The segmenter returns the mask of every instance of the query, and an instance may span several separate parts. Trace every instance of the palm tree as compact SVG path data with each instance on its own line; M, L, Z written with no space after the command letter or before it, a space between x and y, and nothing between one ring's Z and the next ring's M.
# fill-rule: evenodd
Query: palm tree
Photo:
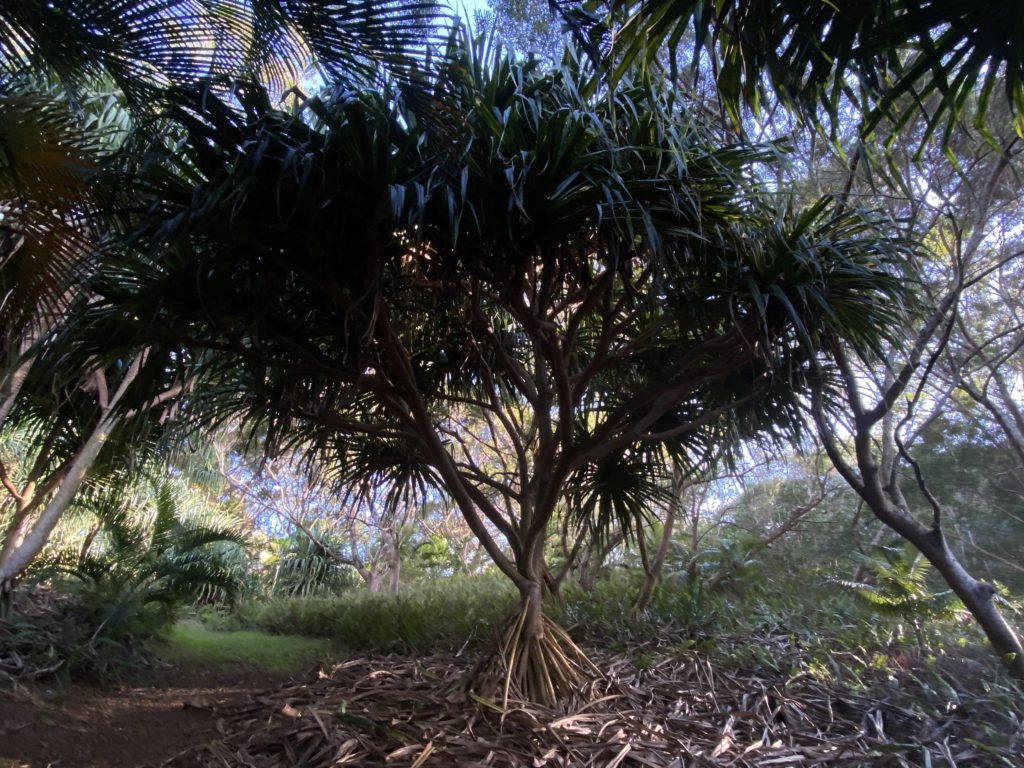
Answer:
M377 76L380 66L400 71L417 62L424 43L438 32L434 22L442 6L432 0L387 0L370 4L359 2L317 3L265 0L172 0L156 3L133 0L55 0L23 0L0 7L0 77L5 80L27 70L57 78L70 95L85 97L100 82L106 82L137 108L159 88L219 77L257 77L277 96L316 70L328 77Z
M568 637L543 615L545 536L571 485L600 482L593 509L606 510L616 463L630 466L649 447L676 440L693 455L707 455L724 434L751 435L772 425L793 429L800 392L823 374L817 357L822 334L839 334L857 348L873 348L902 317L904 290L898 276L909 245L891 235L884 220L825 200L805 212L781 206L759 186L756 169L775 155L755 147L720 147L670 88L623 81L611 92L581 63L547 74L463 37L445 58L444 89L462 123L444 135L431 131L397 92L345 82L291 114L275 110L263 88L239 90L242 111L207 89L176 89L167 111L182 139L171 152L163 141L129 168L131 183L148 201L121 253L111 255L74 342L83 354L104 357L113 345L150 349L194 384L185 410L198 426L238 413L273 452L304 444L345 471L350 441L368 437L375 445L401 448L404 465L445 488L498 568L518 586L522 600L491 666L480 673L491 694L552 701L571 690L589 663ZM639 485L619 499L645 498Z
M109 147L109 132L104 124L111 98L136 115L149 114L151 101L161 88L220 78L258 79L277 97L314 75L374 78L386 70L406 75L436 31L435 18L440 7L432 0L391 0L377 3L285 4L263 0L241 3L230 0L174 0L158 3L117 0L102 2L25 0L0 7L0 259L8 268L4 287L14 299L3 303L3 315L19 327L28 321L48 327L51 323L36 316L41 312L52 321L71 285L87 271L83 264L90 249L89 229L104 208L94 179L103 147Z
M329 532L312 531L308 533L299 530L275 542L275 550L272 556L274 561L274 572L271 588L272 594L299 595L303 596L336 594L355 585L357 579L350 567L339 561L337 552L343 551L344 542Z
M94 629L93 642L99 637L118 638L152 632L169 623L177 609L200 600L230 601L244 588L244 572L234 567L237 551L245 548L246 540L230 526L185 515L178 495L166 481L153 489L151 514L132 506L122 484L98 486L80 496L78 506L94 515L99 524L95 536L88 537L84 545L55 552L33 564L35 578L70 577L76 581L80 605Z

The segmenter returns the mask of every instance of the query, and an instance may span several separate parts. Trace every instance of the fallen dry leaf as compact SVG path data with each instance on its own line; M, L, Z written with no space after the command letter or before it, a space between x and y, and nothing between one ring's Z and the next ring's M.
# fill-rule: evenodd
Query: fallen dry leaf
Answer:
M385 656L349 659L302 682L253 696L248 703L219 710L221 739L187 751L162 765L166 768L271 768L347 766L410 768L690 768L787 766L876 766L908 767L918 765L930 723L913 713L845 691L833 691L812 676L765 677L717 668L698 656L663 659L646 670L637 670L623 657L591 651L590 657L606 675L584 685L571 700L551 709L513 700L505 707L461 693L471 665L466 659L441 655L416 658ZM934 729L933 755L955 754L958 768L979 768L993 764L992 755L973 748L969 727L959 736L947 723Z

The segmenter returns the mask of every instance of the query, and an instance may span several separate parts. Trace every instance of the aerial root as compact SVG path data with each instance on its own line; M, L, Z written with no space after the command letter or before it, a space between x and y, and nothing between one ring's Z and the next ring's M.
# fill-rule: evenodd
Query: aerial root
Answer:
M584 683L601 675L600 671L562 628L541 613L539 627L532 633L526 623L530 608L524 603L505 623L499 631L496 648L476 666L469 684L470 690L478 696L491 701L500 700L504 709L510 700L516 700L551 706L580 691Z

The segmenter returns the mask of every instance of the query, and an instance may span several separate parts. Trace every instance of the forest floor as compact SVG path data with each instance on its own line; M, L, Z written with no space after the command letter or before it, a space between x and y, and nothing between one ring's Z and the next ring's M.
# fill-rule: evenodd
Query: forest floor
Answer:
M118 689L32 687L0 691L0 768L261 767L354 765L405 768L491 766L495 768L749 766L1024 766L1024 739L1019 716L983 696L941 706L909 704L893 682L892 695L842 686L820 674L767 672L762 668L725 666L693 653L636 659L601 651L590 654L605 676L587 686L577 699L552 709L511 702L505 707L465 694L463 684L473 659L448 655L356 657L333 664L295 668L316 645L288 654L273 636L236 636L228 643L191 629L169 649L173 665L162 665ZM243 650L222 658L206 646L235 647ZM249 656L269 650L272 654L256 665ZM978 669L948 670L963 680Z
M115 688L77 685L59 688L38 685L0 692L0 768L123 768L161 763L217 735L215 709L244 701L254 692L287 681L288 674L242 667L210 669L179 666L158 676L150 674L131 685Z
M153 649L157 655L153 664L128 676L126 684L93 686L81 684L63 685L57 680L0 688L0 768L123 768L164 763L184 751L217 737L218 711L242 704L261 691L276 688L316 667L318 661L330 656L330 644L322 640L247 632L211 632L191 622L175 626L168 638Z

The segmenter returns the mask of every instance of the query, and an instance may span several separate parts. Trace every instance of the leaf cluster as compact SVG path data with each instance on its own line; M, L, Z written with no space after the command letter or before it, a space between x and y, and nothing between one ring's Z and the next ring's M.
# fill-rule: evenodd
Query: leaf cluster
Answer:
M1024 19L1021 9L996 0L967 4L949 0L812 3L771 0L731 0L713 3L690 0L660 0L627 6L633 14L617 33L613 53L621 71L640 59L651 59L663 45L674 52L688 31L693 35L695 65L702 50L713 56L718 90L737 124L743 102L757 109L765 89L771 89L781 101L816 124L825 113L836 126L844 102L858 104L868 115L867 132L885 117L900 128L934 97L935 106L928 119L928 136L943 126L945 144L977 98L977 123L982 126L993 94L1001 87L1014 115L1019 133L1024 112L1024 59L1021 54Z

